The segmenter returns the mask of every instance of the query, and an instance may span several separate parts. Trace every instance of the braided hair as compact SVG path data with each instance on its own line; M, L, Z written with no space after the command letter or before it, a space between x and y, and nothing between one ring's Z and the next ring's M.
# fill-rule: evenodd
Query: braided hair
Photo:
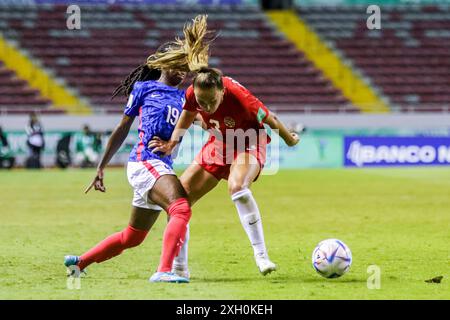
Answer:
M155 68L151 68L147 63L143 63L137 67L132 71L130 73L121 83L114 91L112 95L112 99L118 95L122 94L128 97L132 90L135 82L140 81L158 80L161 75L161 71ZM156 52L164 52L168 50L175 43L171 42L166 42L157 49Z
M136 81L158 80L161 75L161 70L176 70L189 72L192 71L197 72L202 69L208 67L209 51L209 45L214 39L205 42L205 37L212 32L207 30L207 15L199 15L192 20L192 23L187 23L183 28L184 39L177 38L173 41L167 42L158 48L156 52L148 57L146 63L140 65L131 72L113 92L112 99L119 94L123 94L128 97Z

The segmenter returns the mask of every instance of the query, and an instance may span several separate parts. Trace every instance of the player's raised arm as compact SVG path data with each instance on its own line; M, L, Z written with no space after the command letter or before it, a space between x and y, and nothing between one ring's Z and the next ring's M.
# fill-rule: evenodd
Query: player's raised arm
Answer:
M101 159L97 168L97 174L92 182L85 191L85 193L89 192L92 187L102 192L107 191L103 183L103 171L104 169L125 140L128 134L132 124L134 120L134 117L126 115L124 115L121 121L112 133L109 139L104 153Z
M274 113L270 112L269 111L269 115L265 118L264 122L270 126L270 128L277 131L279 135L285 142L288 146L294 146L299 142L299 138L298 134L287 129L287 128L283 123Z
M154 148L152 152L154 153L159 152L163 152L165 156L171 154L173 150L179 142L187 130L192 124L196 119L197 115L196 111L183 110L169 141L163 141L158 137L154 137L149 143L149 148Z

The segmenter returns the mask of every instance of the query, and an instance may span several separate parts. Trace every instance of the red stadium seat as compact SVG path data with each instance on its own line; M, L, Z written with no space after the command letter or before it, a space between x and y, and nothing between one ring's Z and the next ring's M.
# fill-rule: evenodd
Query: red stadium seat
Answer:
M124 99L120 98L111 101L110 97L113 90L132 69L145 61L146 57L165 41L173 39L174 35L179 35L184 23L194 17L198 13L196 8L186 6L166 7L140 5L125 9L116 5L83 7L83 25L82 30L73 31L60 28L66 7L55 5L50 7L22 7L23 13L31 13L26 24L19 20L6 17L7 30L2 30L6 37L19 41L20 45L45 65L88 100L95 109L107 112L122 112ZM270 107L280 110L297 110L306 112L315 106L330 112L346 108L349 104L340 91L334 87L310 61L289 42L278 34L262 11L256 7L210 7L209 12L209 27L220 31L219 36L211 47L211 65L222 69L226 75L232 76L250 89ZM14 7L5 7L5 10L14 10ZM301 104L307 104L304 109Z
M347 59L364 75L371 80L374 86L387 98L397 106L399 111L408 112L415 110L429 112L441 112L448 109L450 105L450 45L448 29L450 31L450 8L446 6L409 6L405 7L383 6L382 30L369 30L366 26L367 15L360 8L351 6L334 8L315 6L298 9L298 14L322 37L332 44ZM341 16L345 19L340 26L340 33L330 32L327 18L338 22Z
M38 91L29 87L26 81L18 79L13 71L6 68L6 67L0 60L0 113L10 112L15 110L18 105L20 107L27 106L30 113L31 109L42 110L46 110L50 105L50 101L41 97Z

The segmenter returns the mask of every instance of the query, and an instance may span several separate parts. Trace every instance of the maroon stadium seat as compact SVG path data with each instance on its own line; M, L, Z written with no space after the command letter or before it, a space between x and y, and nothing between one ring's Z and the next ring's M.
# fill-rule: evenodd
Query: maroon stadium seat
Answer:
M0 61L0 114L9 113L29 113L30 111L47 112L51 102L41 97L38 91L29 87L26 81L18 79L15 73L9 69Z
M6 37L15 40L34 57L40 60L46 67L54 70L56 75L64 79L72 87L77 89L81 96L86 97L93 107L103 112L121 112L125 101L123 97L110 101L111 92L132 69L145 61L146 57L165 41L173 39L175 35L180 35L183 24L198 14L196 7L165 7L140 5L124 9L119 6L82 6L82 30L66 30L61 23L65 18L66 7L55 5L47 7L21 7L23 13L36 13L24 21L6 17L6 29L2 30ZM279 35L263 12L255 7L212 7L208 9L210 28L218 30L220 35L211 47L211 65L222 69L225 74L233 77L254 92L262 101L275 110L303 111L318 108L324 112L334 112L346 108L349 104L340 91L334 87L310 61L290 43ZM4 10L15 10L14 5Z
M369 30L366 25L367 16L365 8L359 7L337 7L331 8L316 6L298 8L298 14L324 39L330 43L364 75L371 80L373 84L399 111L408 112L412 110L438 112L450 109L450 32L450 7L445 5L439 6L420 6L407 4L407 7L383 6L382 13L382 30ZM340 26L338 32L329 26L332 21Z

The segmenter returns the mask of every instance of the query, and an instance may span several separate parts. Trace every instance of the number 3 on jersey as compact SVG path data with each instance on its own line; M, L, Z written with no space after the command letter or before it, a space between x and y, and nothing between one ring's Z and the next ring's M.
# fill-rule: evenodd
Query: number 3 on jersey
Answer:
M167 105L168 110L167 115L166 122L171 124L175 126L179 118L180 114L179 110L169 105Z

